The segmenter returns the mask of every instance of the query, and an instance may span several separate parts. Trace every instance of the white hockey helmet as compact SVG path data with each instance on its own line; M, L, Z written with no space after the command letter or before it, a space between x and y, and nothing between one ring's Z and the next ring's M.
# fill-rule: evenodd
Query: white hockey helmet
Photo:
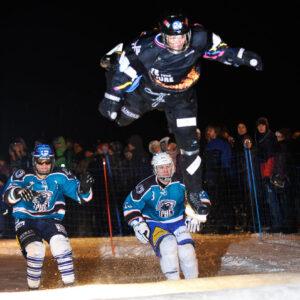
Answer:
M154 173L157 177L158 178L164 181L171 181L171 179L175 171L175 167L172 159L170 155L165 152L162 152L155 154L152 159L151 164L152 164ZM170 167L168 174L164 173L161 172L157 167L164 165L169 165Z

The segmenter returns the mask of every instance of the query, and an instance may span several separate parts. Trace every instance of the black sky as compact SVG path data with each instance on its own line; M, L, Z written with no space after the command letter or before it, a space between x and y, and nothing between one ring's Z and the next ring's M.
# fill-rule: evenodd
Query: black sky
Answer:
M96 5L85 1L78 4L74 2L64 3L45 2L32 4L28 2L21 4L13 3L1 8L1 74L0 93L1 105L0 120L1 148L14 136L22 136L30 142L42 136L50 141L56 135L65 135L91 142L97 138L125 140L131 133L141 133L147 138L161 137L167 134L165 117L162 113L152 112L129 127L120 129L102 118L98 112L97 107L105 88L104 72L98 67L100 57L116 44L122 41L128 42L144 30L154 27L162 12L171 8L184 10L192 21L201 23L207 28L218 34L232 47L242 47L259 53L263 58L265 68L262 73L246 68L235 68L212 62L203 62L202 77L198 85L199 105L199 124L202 129L210 122L219 122L231 127L239 120L245 120L251 129L259 116L267 116L273 129L284 127L299 128L298 115L295 107L298 101L299 67L299 48L297 44L299 25L296 6L268 3L263 7L261 1L216 1L212 3L198 1L195 8L195 2L176 4L172 1L134 1L123 3L116 2L106 3L106 7L99 0Z

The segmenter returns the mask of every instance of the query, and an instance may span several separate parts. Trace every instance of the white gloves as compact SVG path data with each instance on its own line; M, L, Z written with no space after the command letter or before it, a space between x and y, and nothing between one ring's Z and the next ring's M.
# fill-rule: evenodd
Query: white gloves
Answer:
M135 220L135 221L132 222L131 225L133 227L136 237L141 243L146 244L149 242L150 232L150 230L146 222L144 221L139 222Z
M191 207L189 204L187 204L185 210L186 216L185 223L188 230L193 233L200 231L202 227L201 224L205 223L207 219L207 215L200 215L196 213L195 212Z

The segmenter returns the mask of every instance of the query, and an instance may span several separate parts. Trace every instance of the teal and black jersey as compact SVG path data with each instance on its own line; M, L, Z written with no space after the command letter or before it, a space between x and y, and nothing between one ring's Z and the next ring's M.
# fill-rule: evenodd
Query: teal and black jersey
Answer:
M174 222L183 219L184 212L185 190L185 185L173 175L171 183L163 187L159 184L155 175L152 175L139 183L135 188L127 197L123 205L125 219L129 224L134 220L138 220L143 219L164 222Z
M79 203L83 201L88 202L92 197L92 193L91 189L88 193L82 194L79 191L80 181L66 169L59 169L55 170L48 175L44 179L40 179L33 171L26 171L22 169L19 169L11 176L6 184L3 195L4 200L7 204L12 206L12 213L15 219L51 219L62 220L65 214L65 200L64 195ZM35 198L31 201L25 201L25 199L15 199L14 194L14 190L17 188L26 188L35 192Z

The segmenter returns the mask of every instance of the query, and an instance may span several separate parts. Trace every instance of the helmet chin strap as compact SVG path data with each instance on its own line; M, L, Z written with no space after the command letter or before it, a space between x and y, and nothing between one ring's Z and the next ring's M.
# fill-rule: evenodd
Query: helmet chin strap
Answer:
M171 181L171 177L169 176L167 177L157 176L158 179L162 181L170 183Z

